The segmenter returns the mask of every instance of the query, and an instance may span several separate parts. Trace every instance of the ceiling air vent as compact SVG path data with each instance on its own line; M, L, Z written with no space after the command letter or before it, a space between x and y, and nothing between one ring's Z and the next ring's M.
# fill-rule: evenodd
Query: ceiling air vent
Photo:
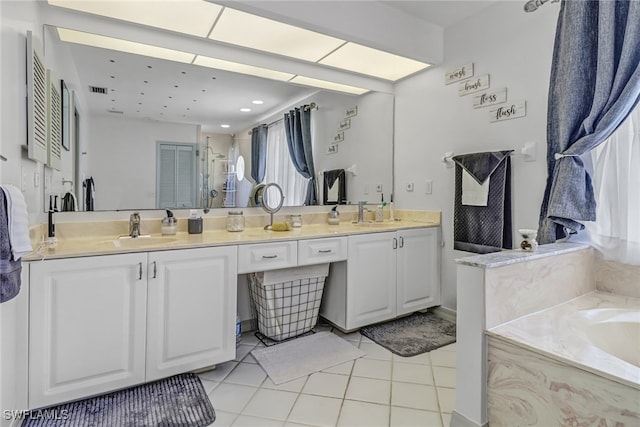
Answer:
M90 93L103 94L108 94L108 88L102 87L93 86L89 86Z

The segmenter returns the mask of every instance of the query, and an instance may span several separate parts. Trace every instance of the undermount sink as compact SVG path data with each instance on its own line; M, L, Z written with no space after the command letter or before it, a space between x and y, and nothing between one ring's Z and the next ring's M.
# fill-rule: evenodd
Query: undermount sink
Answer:
M112 240L113 245L117 247L138 247L150 245L156 245L165 244L173 242L177 240L175 236L160 236L142 235L135 238L128 236L121 236L116 239Z
M382 222L367 221L360 223L356 222L352 222L352 224L356 226L367 227L384 227L389 225L391 223L386 222Z

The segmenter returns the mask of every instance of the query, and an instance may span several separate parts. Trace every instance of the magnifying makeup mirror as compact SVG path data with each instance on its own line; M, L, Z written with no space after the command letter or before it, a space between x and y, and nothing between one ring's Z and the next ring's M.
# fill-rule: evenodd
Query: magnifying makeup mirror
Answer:
M273 215L280 210L283 205L284 201L284 197L282 189L278 184L274 183L268 183L262 190L260 195L261 199L261 204L263 209L270 214L270 224L264 227L265 230L271 230L273 223Z

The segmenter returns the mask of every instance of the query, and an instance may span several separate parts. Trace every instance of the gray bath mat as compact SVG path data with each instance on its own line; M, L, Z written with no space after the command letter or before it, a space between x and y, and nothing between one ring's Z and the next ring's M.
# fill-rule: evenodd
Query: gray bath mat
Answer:
M216 418L214 409L199 378L193 374L184 374L80 401L39 410L32 411L22 423L22 427L152 427L158 426L175 427L203 427L212 424Z
M409 316L388 322L361 328L360 333L397 355L408 357L431 351L438 348L456 342L456 325L430 312L426 313L417 312Z
M329 332L321 332L315 334L299 338L269 347L253 350L251 354L266 372L275 384L281 384L355 359L364 356L365 353L344 340Z

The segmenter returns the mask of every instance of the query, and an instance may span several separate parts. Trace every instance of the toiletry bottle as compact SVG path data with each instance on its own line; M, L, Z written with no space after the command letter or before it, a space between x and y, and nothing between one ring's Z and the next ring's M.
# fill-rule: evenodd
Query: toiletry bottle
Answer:
M378 222L383 222L384 220L384 213L383 209L386 203L384 201L384 195L382 195L381 200L381 204L377 207L375 215L375 221Z
M236 347L240 344L241 340L241 333L242 335L241 328L241 322L238 315L237 317L236 315Z
M389 205L389 220L391 221L395 221L394 213L394 209L393 194L391 194Z

